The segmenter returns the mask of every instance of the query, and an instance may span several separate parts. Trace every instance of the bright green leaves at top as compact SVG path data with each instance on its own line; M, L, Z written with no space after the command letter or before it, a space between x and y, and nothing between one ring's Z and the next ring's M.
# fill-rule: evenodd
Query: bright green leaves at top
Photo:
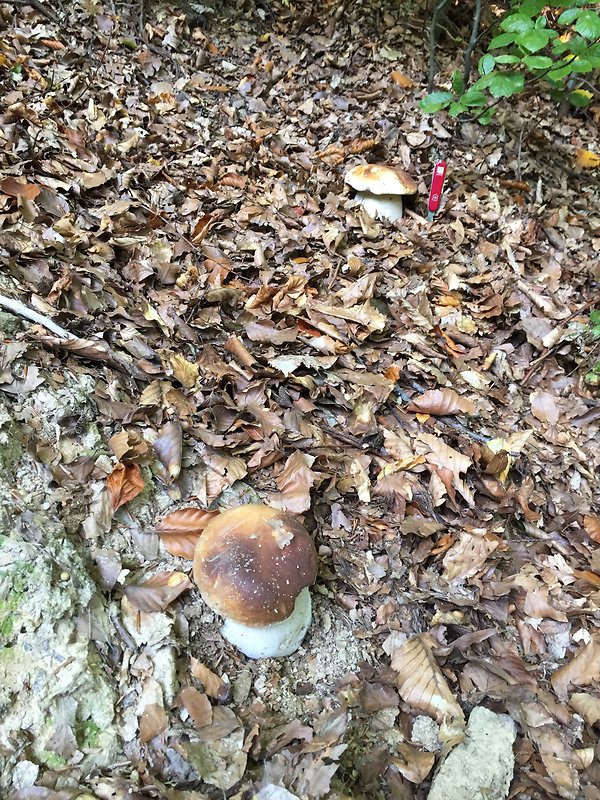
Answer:
M542 81L552 89L554 97L566 96L574 107L586 106L593 96L584 86L577 86L577 75L600 70L600 6L587 0L511 0L510 12L500 19L494 36L477 63L479 79L470 86L464 82L461 71L455 70L452 79L452 91L432 93L418 104L425 113L435 113L445 107L452 117L466 112L481 122L489 122L499 100L515 95L537 80ZM587 83L595 83L591 76Z
M582 10L578 17L574 27L579 34L589 39L595 39L600 37L600 16L597 11L589 10Z

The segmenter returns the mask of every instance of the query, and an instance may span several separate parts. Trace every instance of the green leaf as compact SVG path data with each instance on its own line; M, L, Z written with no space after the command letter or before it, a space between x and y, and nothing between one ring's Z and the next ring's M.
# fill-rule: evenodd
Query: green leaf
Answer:
M522 61L518 56L507 54L496 56L496 63L503 64L511 64L516 63Z
M516 35L512 33L504 33L497 36L492 39L489 45L489 49L492 50L501 48L513 43L515 42Z
M532 29L521 34L520 33L515 42L530 52L534 52L541 49L546 46L551 36L551 31L543 30Z
M461 103L470 107L481 107L487 103L487 98L484 93L472 87L461 97Z
M509 97L521 91L524 85L524 75L515 73L494 73L489 85L489 90L493 97L497 98L504 97Z
M478 66L478 70L480 75L484 75L488 74L493 71L495 64L495 59L493 55L486 53L479 61Z
M575 25L575 30L583 36L589 39L595 39L600 37L600 15L596 12L592 10L582 10Z
M578 17L581 12L581 9L576 8L572 8L565 11L560 15L558 19L558 23L562 25L570 25Z
M543 77L554 83L562 82L564 78L571 74L572 70L570 66L566 66L556 69L552 70Z
M570 63L571 69L573 73L583 73L592 71L594 68L593 64L588 59L584 58L577 58Z
M533 28L534 24L531 18L525 14L517 13L505 17L500 23L500 28L504 31L510 33L522 33Z
M461 95L464 90L464 84L463 73L459 70L455 70L452 77L452 86L453 92L457 95Z
M524 57L523 62L529 69L547 69L552 66L553 62L551 58L544 56L529 55L529 56Z
M589 105L593 97L592 93L586 90L580 89L576 89L570 93L569 100L572 105L576 107L585 107Z
M452 101L453 95L449 92L433 92L422 99L418 104L422 111L427 114L435 113L448 105Z
M519 6L519 12L526 15L533 16L539 14L540 12L546 4L546 0L523 0Z
M460 102L455 102L457 101L451 103L448 112L451 117L456 117L465 112L468 109Z

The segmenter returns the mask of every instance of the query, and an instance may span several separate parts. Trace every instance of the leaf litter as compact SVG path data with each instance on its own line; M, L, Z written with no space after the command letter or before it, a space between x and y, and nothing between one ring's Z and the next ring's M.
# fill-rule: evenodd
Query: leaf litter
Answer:
M2 791L13 798L120 797L142 790L149 796L193 800L282 786L299 798L427 797L435 766L464 739L465 721L474 707L509 715L518 725L511 796L595 798L600 777L593 752L598 745L598 428L597 397L584 379L594 352L586 327L598 277L597 129L587 117L557 119L547 99L520 100L490 129L419 115L416 104L427 81L419 4L273 5L273 9L228 9L190 29L182 11L156 8L132 38L132 21L100 5L74 5L60 24L32 6L3 7L2 179L0 186L1 321L0 364L3 506L8 537L2 541L2 635L8 645L3 677L19 690L2 697L8 712L1 730ZM195 542L218 509L259 499L300 515L316 538L320 557L313 625L300 652L283 661L248 661L222 640L219 620L203 604L188 578ZM421 193L402 221L392 226L368 218L343 186L344 170L364 161L390 161L412 172ZM66 681L32 702L28 665L16 657L46 636L64 656ZM423 199L436 152L451 162L445 203L433 226L425 223ZM90 707L89 676L98 673L103 706ZM22 594L24 563L39 598Z

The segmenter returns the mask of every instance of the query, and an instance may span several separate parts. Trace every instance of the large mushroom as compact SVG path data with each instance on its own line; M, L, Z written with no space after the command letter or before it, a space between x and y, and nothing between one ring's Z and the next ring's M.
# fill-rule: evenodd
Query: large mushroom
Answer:
M398 168L384 165L372 164L363 164L350 169L345 176L345 182L356 190L356 196L370 216L383 218L391 221L395 221L403 217L403 196L416 193L418 186L408 173Z
M296 518L280 510L261 504L249 504L225 511L209 523L199 538L194 557L194 578L203 599L211 609L225 618L221 634L250 658L283 657L298 649L310 625L312 608L308 587L315 581L317 570L317 553L311 536Z

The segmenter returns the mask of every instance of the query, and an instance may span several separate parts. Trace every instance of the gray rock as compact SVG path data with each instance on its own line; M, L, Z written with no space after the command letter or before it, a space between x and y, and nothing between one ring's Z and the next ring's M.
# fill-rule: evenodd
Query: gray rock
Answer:
M466 739L452 750L439 769L433 781L427 800L503 800L507 797L514 768L514 756L512 746L516 736L516 725L510 716L497 714L483 707L475 707L471 713L466 732Z

